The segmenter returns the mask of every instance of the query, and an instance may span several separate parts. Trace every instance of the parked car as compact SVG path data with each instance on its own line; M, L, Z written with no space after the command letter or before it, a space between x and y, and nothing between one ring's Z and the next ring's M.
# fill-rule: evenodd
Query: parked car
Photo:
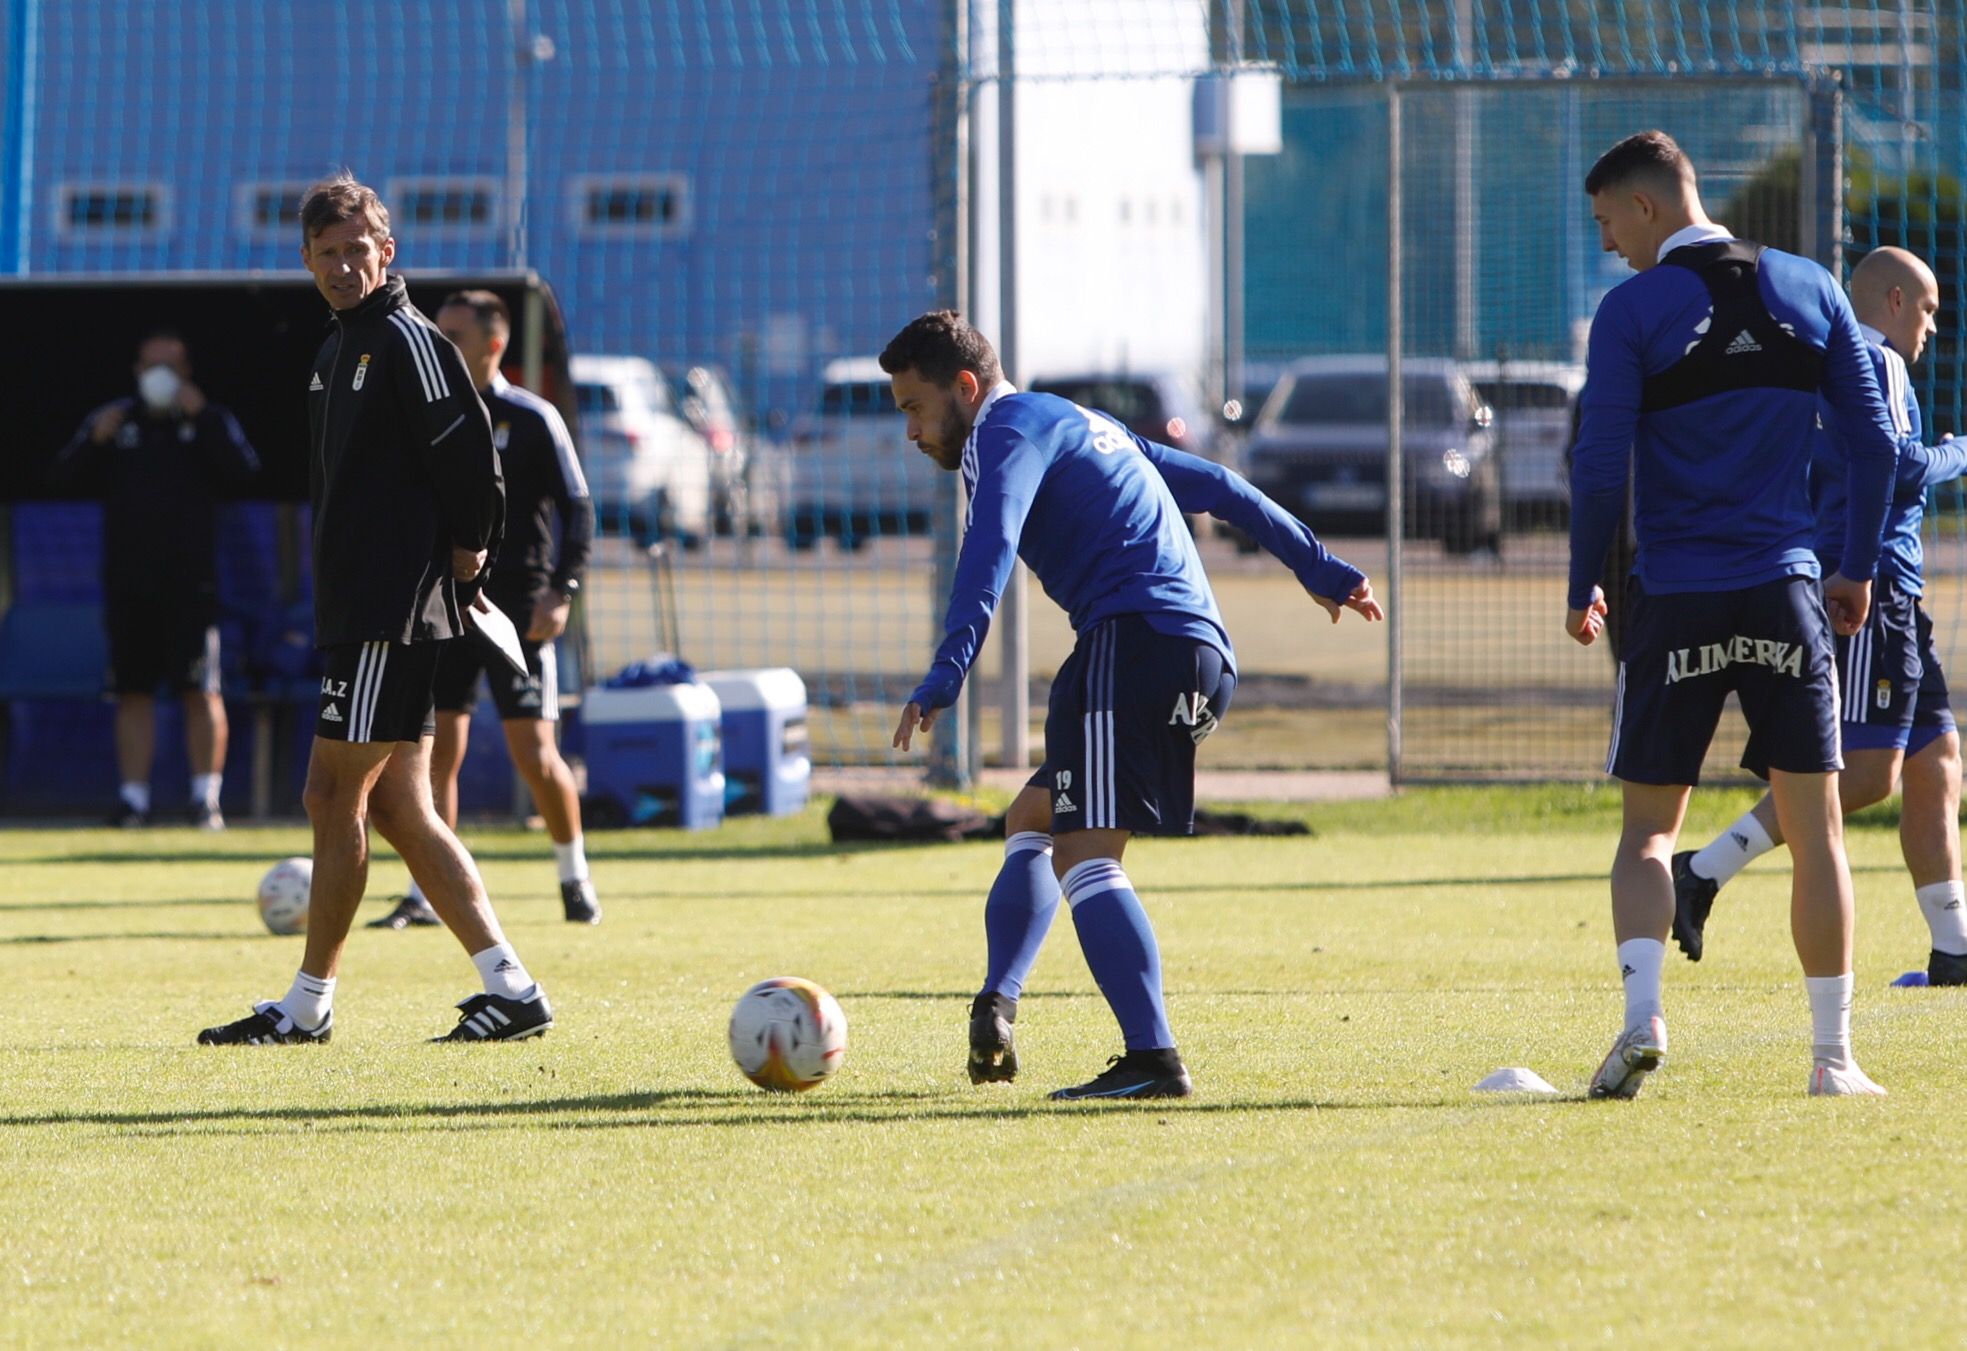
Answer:
M745 533L754 519L750 509L748 489L753 449L727 375L717 366L666 364L661 366L677 409L707 445L713 524L719 534Z
M938 489L939 468L907 441L904 418L895 408L889 379L873 357L839 358L825 365L815 407L795 422L787 443L788 472L783 530L790 546L809 549L821 536L834 536L844 548L858 548L876 534L926 534Z
M1309 357L1292 364L1267 399L1242 457L1249 480L1317 531L1380 535L1384 530L1387 494L1385 471L1388 431L1387 364L1384 356ZM1492 415L1455 362L1414 357L1403 361L1403 534L1441 539L1448 550L1461 553L1496 545L1500 534L1500 490Z
M710 448L674 407L668 386L653 362L637 356L575 355L569 363L581 419L583 460L600 532L628 535L640 543L669 538L693 547L711 532Z
M1512 521L1529 525L1562 526L1568 521L1569 490L1563 455L1569 443L1574 408L1586 378L1583 365L1545 361L1484 361L1461 363L1479 396L1493 409L1503 506Z
M1212 459L1219 455L1217 420L1204 410L1187 380L1169 373L1100 373L1048 376L1032 380L1031 392L1055 394L1084 407L1106 413L1143 438Z

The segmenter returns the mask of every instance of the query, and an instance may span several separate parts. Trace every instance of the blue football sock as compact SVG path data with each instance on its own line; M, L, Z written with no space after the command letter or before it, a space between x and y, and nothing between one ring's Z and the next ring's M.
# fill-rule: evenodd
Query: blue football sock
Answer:
M1003 865L990 892L984 914L987 941L988 967L983 992L1001 994L1012 1000L1018 999L1053 921L1062 894L1052 866L1052 836L1039 832L1019 832L1007 838Z
M1152 927L1120 863L1112 859L1091 859L1074 866L1061 881L1089 969L1119 1022L1128 1051L1172 1048L1174 1044L1164 1006L1159 955Z

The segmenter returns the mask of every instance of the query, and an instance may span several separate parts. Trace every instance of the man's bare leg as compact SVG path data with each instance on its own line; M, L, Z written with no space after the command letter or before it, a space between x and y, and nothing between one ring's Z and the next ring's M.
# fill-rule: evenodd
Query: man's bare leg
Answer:
M1590 1095L1597 1098L1632 1098L1648 1074L1665 1061L1666 1043L1662 996L1665 943L1674 919L1674 893L1670 862L1691 789L1684 785L1649 785L1624 782L1623 787L1623 826L1611 874L1613 926L1625 996L1624 1029L1591 1081Z
M445 1040L471 1041L517 1039L541 1034L552 1026L552 1014L543 993L503 934L474 860L434 808L430 782L430 737L415 743L399 743L371 798L371 817L378 831L399 851L438 915L469 954L484 986L484 993L461 1001L461 1021Z
M570 922L599 924L601 912L586 858L578 795L573 773L559 753L555 737L556 723L545 719L507 719L502 725L512 764L526 785L543 819L552 845L565 918Z
M149 694L122 693L116 696L114 731L119 777L119 797L128 810L123 818L125 824L140 824L150 816L150 780L155 748L155 699Z
M1852 991L1853 896L1844 844L1843 815L1836 778L1830 773L1793 773L1771 770L1771 795L1792 856L1792 935L1804 972L1813 1023L1811 1093L1816 1094L1874 1094L1883 1092L1857 1066L1850 1050L1850 1015Z
M1929 959L1928 982L1941 985L1967 984L1967 892L1963 892L1958 822L1960 805L1962 768L1958 733L1950 731L1920 749L1906 761L1900 835L1903 855L1914 884L1916 897L1931 934L1933 956Z

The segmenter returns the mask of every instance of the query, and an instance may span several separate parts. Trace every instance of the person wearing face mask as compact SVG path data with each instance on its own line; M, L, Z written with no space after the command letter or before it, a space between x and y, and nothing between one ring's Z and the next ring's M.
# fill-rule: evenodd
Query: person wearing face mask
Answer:
M159 686L170 685L183 699L188 758L191 768L190 821L204 829L222 829L220 794L228 728L221 694L214 553L216 497L257 474L259 459L232 412L208 399L194 381L186 342L177 333L158 329L139 342L134 369L135 391L92 411L57 458L51 475L58 485L89 487L103 496L103 591L121 788L111 824L139 828L151 820L151 773L155 747L155 696Z

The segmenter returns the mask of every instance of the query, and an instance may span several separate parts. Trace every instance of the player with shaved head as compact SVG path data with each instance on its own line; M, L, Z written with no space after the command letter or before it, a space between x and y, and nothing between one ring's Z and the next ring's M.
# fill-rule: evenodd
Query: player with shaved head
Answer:
M1963 892L1958 820L1961 780L1960 743L1923 596L1921 525L1926 489L1967 473L1967 444L1947 436L1938 447L1925 445L1921 411L1907 371L1936 329L1939 298L1936 276L1922 260L1901 248L1882 247L1867 255L1851 273L1851 302L1899 434L1898 470L1876 575L1871 615L1857 635L1837 638L1841 731L1846 763L1839 779L1841 806L1846 814L1884 800L1902 786L1901 847L1919 906L1930 928L1929 984L1967 986L1967 893ZM1785 842L1772 801L1766 797L1703 849L1675 855L1675 937L1689 958L1698 961L1703 953L1705 924L1718 890L1751 860ZM1817 519L1816 550L1826 570L1837 566L1847 508L1843 478L1848 448L1834 421L1826 416L1814 450L1811 484Z

